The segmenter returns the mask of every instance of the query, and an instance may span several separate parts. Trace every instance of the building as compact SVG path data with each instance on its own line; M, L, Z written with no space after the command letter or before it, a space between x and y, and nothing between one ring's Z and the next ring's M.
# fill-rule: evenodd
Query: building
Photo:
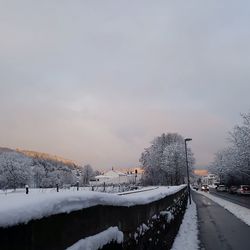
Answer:
M217 175L213 174L208 174L207 176L203 176L202 179L202 183L204 184L211 185L215 185L219 183L220 183L219 178Z
M110 170L101 175L96 176L92 179L90 180L90 184L93 185L101 185L105 183L106 184L112 184L116 185L119 184L134 184L139 182L141 178L141 171L139 172L135 167L134 171L126 171L125 173L121 171L115 170L112 167L112 170Z
M195 174L194 178L195 180L193 181L198 183L198 184L215 185L218 183L219 183L219 178L218 176L214 174L210 174L208 171L208 170L201 169L197 169L195 170L194 171L194 176Z

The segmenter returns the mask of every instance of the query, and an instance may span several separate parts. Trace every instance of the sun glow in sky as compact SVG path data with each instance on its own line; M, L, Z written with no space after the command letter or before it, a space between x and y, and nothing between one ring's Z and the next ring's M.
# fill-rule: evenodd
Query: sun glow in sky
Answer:
M240 112L249 112L250 74L249 68L250 62L250 5L249 1L158 1L119 1L115 0L101 1L92 0L88 1L8 1L0 0L0 28L1 32L0 47L0 131L1 145L13 148L22 148L57 154L81 163L89 163L98 169L113 166L128 167L137 165L141 153L154 137L162 133L175 132L194 140L189 144L194 152L197 165L206 165L212 161L214 153L225 145L228 131L236 124L240 122Z

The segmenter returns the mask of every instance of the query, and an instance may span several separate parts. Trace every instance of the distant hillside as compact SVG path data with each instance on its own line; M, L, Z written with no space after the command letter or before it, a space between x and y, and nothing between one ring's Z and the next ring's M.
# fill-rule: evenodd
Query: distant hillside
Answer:
M8 148L4 147L0 147L0 153L7 152L14 152L15 150Z
M77 168L79 167L74 161L66 159L62 157L54 155L51 155L47 153L45 153L34 151L28 150L16 149L16 151L22 153L27 156L29 157L36 158L41 158L47 160L49 160L62 163L70 167L71 168Z
M59 162L64 164L71 168L76 169L74 168L79 168L79 167L74 161L66 159L62 157L54 155L51 155L47 153L38 152L36 151L26 150L18 149L14 150L9 148L1 147L0 148L0 153L5 152L18 152L23 154L29 157L34 158L41 158L47 160L53 161L55 162Z

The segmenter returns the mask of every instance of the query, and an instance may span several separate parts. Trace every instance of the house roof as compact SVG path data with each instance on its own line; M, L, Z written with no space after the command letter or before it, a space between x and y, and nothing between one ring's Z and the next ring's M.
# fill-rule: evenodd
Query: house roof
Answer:
M110 178L110 179L115 178L122 176L126 176L127 175L119 171L113 170L109 170L111 171L108 171L102 175L95 176L95 179L99 179Z
M111 170L107 172L103 175L107 176L116 177L122 176L126 176L126 174L122 173L122 172L114 170Z

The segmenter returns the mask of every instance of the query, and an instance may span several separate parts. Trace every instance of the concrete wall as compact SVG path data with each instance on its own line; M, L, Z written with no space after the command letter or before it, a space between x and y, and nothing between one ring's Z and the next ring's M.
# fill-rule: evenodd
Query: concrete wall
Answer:
M166 197L160 200L144 205L140 205L129 207L105 206L100 205L84 209L67 214L65 213L51 216L43 219L30 221L28 224L23 224L7 228L0 228L0 243L1 249L24 249L35 250L44 249L48 250L51 249L55 250L64 249L74 244L79 240L96 234L105 230L111 226L118 226L119 230L124 233L124 242L121 246L113 243L102 249L170 249L174 238L177 232L183 216L186 207L187 195L186 188L177 193ZM160 211L171 211L174 216L174 220L168 222L169 218L165 215L160 215ZM140 234L140 227L143 223L149 227L149 230Z

